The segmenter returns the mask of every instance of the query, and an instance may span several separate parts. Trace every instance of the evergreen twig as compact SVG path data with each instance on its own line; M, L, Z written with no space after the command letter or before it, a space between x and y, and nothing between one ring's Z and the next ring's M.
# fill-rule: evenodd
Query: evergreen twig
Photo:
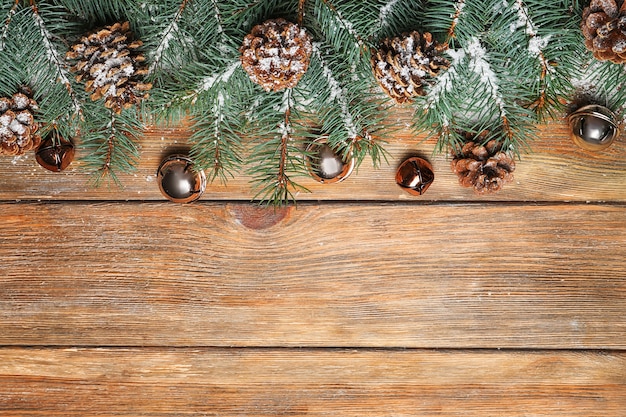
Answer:
M19 4L19 0L15 0L14 3L9 10L5 19L4 18L4 23L0 32L0 52L4 49L9 30L10 25L12 21L13 17L16 13L18 9Z

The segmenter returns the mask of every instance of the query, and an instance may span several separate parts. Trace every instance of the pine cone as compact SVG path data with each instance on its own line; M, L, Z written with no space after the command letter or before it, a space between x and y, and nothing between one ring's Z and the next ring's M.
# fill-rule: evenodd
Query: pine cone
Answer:
M30 150L38 147L41 142L41 138L37 133L39 126L34 117L34 113L38 108L36 101L30 97L30 91L27 90L14 94L11 98L5 97L0 98L0 154L9 155L21 155Z
M614 0L592 0L590 4L583 12L583 18L581 26L585 39L585 45L588 50L592 51L595 58L602 61L608 60L618 64L626 62L626 2L620 1L618 9L618 3Z
M136 51L143 43L138 40L133 41L129 22L124 22L105 27L87 36L82 37L81 41L72 46L72 50L67 52L66 58L78 61L70 70L78 74L76 80L80 82L84 80L86 92L91 92L91 99L95 101L104 97L106 107L112 109L117 113L121 112L122 108L132 107L142 99L148 97L147 91L151 89L152 85L141 81L148 71L142 63L145 59L143 55Z
M501 150L501 145L495 140L488 141L485 145L481 145L486 137L487 133L483 132L472 140L466 142L462 148L460 153L455 156L451 164L452 171L459 177L460 184L465 187L473 187L478 194L497 192L507 183L513 180L513 172L515 169L515 163L513 158L505 152ZM466 135L470 140L472 135Z
M300 79L307 70L312 50L312 45L309 35L297 25L281 18L264 21L264 23L254 26L251 32L246 36L240 49L242 66L249 75L252 81L260 85L267 91L278 91L296 86Z
M422 36L418 31L413 31L400 37L384 39L377 50L372 54L371 61L375 77L384 91L399 103L409 101L416 96L421 96L426 94L423 88L425 84L432 83L432 78L437 76L440 71L448 69L450 65L449 61L441 55L448 48L448 44L440 44L434 40L430 32L425 32Z

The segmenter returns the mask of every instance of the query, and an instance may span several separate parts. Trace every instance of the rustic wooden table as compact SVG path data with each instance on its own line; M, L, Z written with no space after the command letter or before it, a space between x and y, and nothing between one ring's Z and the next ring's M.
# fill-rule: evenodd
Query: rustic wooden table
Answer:
M458 185L445 156L432 157L433 141L422 141L403 129L388 145L390 163L374 171L367 162L345 183L322 186L305 179L313 194L300 194L297 208L263 210L248 202L252 193L246 177L233 179L227 186L212 184L199 202L183 206L164 201L155 182L155 170L165 153L185 143L185 129L154 129L146 133L138 173L122 178L125 188L90 189L78 163L59 175L41 169L31 156L0 160L0 416L321 416L626 416L626 141L622 138L603 154L578 149L568 140L566 124L556 121L543 126L531 154L524 155L515 173L515 182L496 195L479 197ZM394 184L394 171L401 160L416 153L432 160L437 178L424 197L411 197Z

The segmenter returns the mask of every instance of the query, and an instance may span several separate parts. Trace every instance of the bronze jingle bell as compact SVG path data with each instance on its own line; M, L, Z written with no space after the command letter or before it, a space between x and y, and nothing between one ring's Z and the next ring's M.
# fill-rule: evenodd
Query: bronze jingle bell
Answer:
M327 143L327 136L323 136L316 139L307 146L306 151L307 156L306 161L307 168L312 178L321 183L328 184L342 181L350 176L355 166L355 160L350 156L347 158L343 158L334 151Z
M57 136L57 142L55 143L52 135L49 135L41 144L37 150L35 156L38 164L49 171L58 172L65 170L70 164L74 160L75 150L74 146L70 140Z
M423 195L433 182L434 180L434 174L432 166L430 163L422 158L416 157L412 157L405 160L399 167L396 172L396 183L402 188L410 194L415 195Z
M615 114L610 110L603 106L593 104L582 107L571 114L568 118L570 129L570 136L577 145L584 149L592 151L598 151L603 150L610 146L619 134L619 130Z
M178 203L190 203L199 199L204 192L207 184L205 172L194 170L194 163L192 159L184 155L174 154L164 159L157 170L157 180L161 192L168 200Z

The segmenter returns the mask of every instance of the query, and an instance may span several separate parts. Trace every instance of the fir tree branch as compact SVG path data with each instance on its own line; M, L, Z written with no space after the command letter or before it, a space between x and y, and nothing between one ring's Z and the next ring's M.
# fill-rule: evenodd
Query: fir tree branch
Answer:
M165 51L169 48L171 40L178 30L178 23L187 5L190 0L182 0L182 1L177 10L170 23L163 32L163 34L158 45L153 53L152 62L148 69L148 76L154 72L154 71L160 63Z
M457 0L454 5L455 13L451 16L452 20L447 32L447 43L451 39L456 37L456 28L462 13L465 6L465 0Z
M222 43L226 43L226 35L224 29L222 14L218 4L216 0L211 0L212 6L215 14L215 18L217 26L217 32L219 36Z
M457 77L457 68L461 61L465 59L465 51L461 49L459 50L446 50L447 54L452 58L449 68L435 79L435 84L427 90L426 102L423 108L425 111L429 111L437 106L441 100L443 95L451 91L454 86L454 82Z
M82 133L82 146L89 152L85 159L86 166L92 173L92 184L99 187L104 179L110 179L119 185L118 172L124 173L133 172L138 155L138 149L134 141L138 132L141 127L137 120L137 111L124 110L120 115L111 110L105 116L98 105L90 105L89 117ZM104 127L100 124L106 120Z
M252 159L255 165L251 170L259 189L254 199L259 200L261 204L284 205L295 200L294 192L299 190L308 191L293 180L292 174L301 174L305 172L303 161L299 156L302 150L294 146L294 133L295 129L293 119L296 108L294 97L294 89L287 88L280 99L280 108L267 110L258 116L264 125L279 116L280 120L272 130L259 136L259 144L253 149L254 155ZM273 100L277 95L273 95L266 98Z
M339 24L353 39L359 50L367 49L365 43L361 36L357 33L353 26L348 20L344 18L339 10L328 0L322 0L322 4L331 12L335 19Z
M15 0L14 4L10 9L8 13L1 31L0 36L0 51L4 50L9 29L13 17L16 13L20 3L20 0Z
M32 16L34 21L39 29L41 36L41 40L46 51L46 57L54 69L59 80L65 87L72 101L74 115L82 115L82 106L77 96L74 91L69 78L70 76L68 70L66 69L64 61L52 41L53 36L48 30L45 23L39 13L37 6L31 1Z
M305 6L306 0L299 0L298 3L298 13L297 22L299 26L302 26L304 21L305 10Z
M552 104L547 97L547 76L552 67L546 58L543 51L550 40L550 36L542 37L538 35L537 27L532 21L527 7L522 0L515 0L512 5L513 11L516 11L519 19L517 25L525 28L525 32L529 39L527 50L529 54L537 59L540 65L539 86L539 95L530 107L534 109L537 114L541 114L545 111L547 104Z
M106 151L103 166L100 168L101 176L105 176L111 172L111 163L113 156L113 152L115 148L116 133L116 120L115 113L112 111L110 112L111 118L109 126L109 133L106 142Z
M190 140L194 143L190 153L195 162L198 169L207 170L211 182L219 177L222 182L226 184L227 176L233 176L232 171L242 163L239 154L241 146L241 140L238 134L243 123L235 98L229 94L230 82L230 74L225 80L215 81L207 94L203 94L201 98L202 102L192 108L194 124L191 128L194 132ZM238 80L234 80L233 84L238 85ZM204 111L208 108L209 112Z
M280 152L279 164L277 174L277 192L283 193L282 189L287 188L289 184L289 178L286 171L288 144L292 139L291 135L292 129L290 120L291 108L286 108L284 115L284 123L281 127L281 139L279 148Z
M200 94L209 90L219 83L227 83L233 74L241 65L240 60L236 60L229 65L225 70L220 73L210 75L204 78L198 88L193 91L182 98L182 100L191 100L192 105L195 102Z
M487 88L491 97L492 102L497 106L504 131L508 139L513 138L514 134L510 124L505 105L504 99L500 91L500 81L497 76L487 58L487 51L482 45L479 38L475 37L467 47L467 52L470 58L470 69L479 76L479 81L484 84Z
M330 94L329 101L331 102L336 101L340 108L343 118L343 124L349 141L354 141L359 133L354 122L354 118L350 111L346 91L335 78L332 70L324 59L319 48L319 43L313 43L313 52L319 61L324 76L330 89ZM344 140L344 148L347 143Z
M389 25L389 16L391 15L392 11L396 6L400 0L389 0L380 8L377 25L378 24L377 32L379 32Z

